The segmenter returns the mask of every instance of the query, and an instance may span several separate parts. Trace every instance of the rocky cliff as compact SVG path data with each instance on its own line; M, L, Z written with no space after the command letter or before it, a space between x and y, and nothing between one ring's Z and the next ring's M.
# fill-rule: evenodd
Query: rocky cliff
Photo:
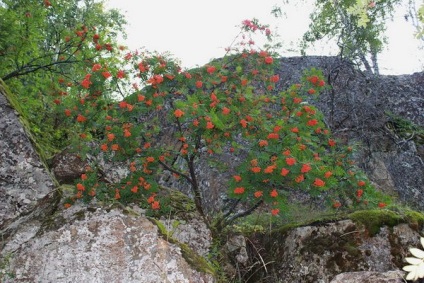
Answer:
M0 193L0 230L2 234L0 248L4 245L3 240L14 231L15 228L21 225L26 221L32 220L37 222L45 216L52 212L54 205L58 200L58 193L55 182L50 173L43 160L37 152L34 145L36 144L25 125L25 119L18 113L19 106L15 104L11 94L8 95L9 101L6 98L7 89L4 84L0 84Z
M399 201L420 210L424 210L424 72L409 75L368 77L356 69L350 62L334 57L295 57L281 59L278 71L280 78L278 89L284 90L290 85L298 81L303 71L309 68L316 68L322 70L330 87L316 101L309 101L317 106L325 115L326 121L335 135L348 144L359 144L358 150L356 157L357 165L365 171L370 179L379 188L398 197Z
M398 212L382 210L373 214L340 216L335 219L260 231L232 229L220 239L211 239L211 233L195 213L189 213L190 217L170 214L160 219L147 218L141 209L94 203L90 206L78 205L64 211L60 202L62 189L49 171L54 171L61 183L68 183L81 174L80 169L84 167L80 160L67 158L65 154L55 157L55 168L47 168L35 142L25 127L25 119L19 113L19 107L4 85L0 85L0 282L219 282L225 277L216 270L226 271L226 282L365 282L371 278L377 282L403 282L401 268L410 246L419 246L419 235L423 234L424 216L418 212ZM331 87L314 103L325 113L326 121L336 135L346 143L360 143L356 158L358 163L378 187L397 196L400 201L421 212L424 207L423 125L424 121L424 73L401 76L385 76L370 78L357 71L350 63L334 57L298 57L281 59L279 70L280 80L278 87L282 89L297 81L304 69L312 67L322 69ZM211 195L206 197L209 207L216 207L221 204L225 179L209 168L205 168L202 185ZM206 259L226 250L213 265Z
M4 84L0 81L0 177L0 282L126 282L215 282L212 269L203 257L208 249L208 233L200 223L182 225L178 228L169 228L175 235L167 233L167 223L150 221L138 212L121 208L104 207L99 204L95 207L77 206L68 210L63 210L60 204L61 190L36 149L35 142L26 128L24 117L20 117L18 105L14 104L14 96L9 92Z
M357 146L357 150L355 159L358 166L366 172L369 178L379 189L396 197L402 203L420 210L424 210L424 72L409 75L368 77L360 71L350 62L336 57L315 56L301 57L281 58L276 72L280 79L276 87L276 91L283 91L293 84L298 83L304 71L311 68L315 68L322 71L329 87L318 99L310 99L309 103L316 105L324 114L327 125L332 129L333 134L346 144ZM222 207L225 200L226 184L233 174L230 169L220 172L205 161L207 156L197 164L198 172L202 177L199 185L205 193L206 209L213 212ZM183 180L177 180L168 177L161 180L168 186L177 188L182 191L190 193L189 184ZM230 168L244 156L236 157L223 153L217 159L216 163Z

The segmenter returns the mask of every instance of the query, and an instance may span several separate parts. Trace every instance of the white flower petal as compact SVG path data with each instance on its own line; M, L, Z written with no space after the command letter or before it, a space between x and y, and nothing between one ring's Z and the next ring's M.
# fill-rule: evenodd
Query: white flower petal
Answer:
M405 260L409 263L413 265L417 265L421 263L422 261L423 260L413 257L406 257Z
M403 269L405 271L410 272L416 270L417 266L415 265L406 265L408 266L404 266Z
M411 271L410 274L409 272L405 279L408 280L415 280L417 279L415 271Z
M424 247L424 237L421 237L420 240L422 247Z
M412 253L411 254L418 258L423 259L424 257L424 251L421 250L416 248L411 248L408 250Z
M424 278L424 262L420 264L417 267L416 273L418 278Z

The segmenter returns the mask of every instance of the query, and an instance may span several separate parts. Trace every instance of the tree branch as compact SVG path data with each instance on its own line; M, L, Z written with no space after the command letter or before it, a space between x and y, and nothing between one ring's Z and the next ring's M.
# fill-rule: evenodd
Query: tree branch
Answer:
M263 202L263 200L260 200L254 205L248 209L246 210L233 215L225 221L225 226L230 224L237 219L245 216L249 215L260 206Z
M35 72L39 70L48 69L53 66L63 64L71 64L80 62L82 61L76 60L74 61L58 61L44 65L37 66L27 65L26 65L18 70L11 72L3 77L2 78L3 81L16 77L19 77L31 73ZM23 70L23 69L27 69L28 70Z

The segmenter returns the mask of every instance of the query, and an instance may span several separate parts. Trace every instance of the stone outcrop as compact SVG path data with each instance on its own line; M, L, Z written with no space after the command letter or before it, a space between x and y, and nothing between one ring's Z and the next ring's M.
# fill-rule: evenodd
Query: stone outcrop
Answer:
M7 90L4 84L0 80L0 190L0 250L9 236L15 232L17 227L23 225L23 221L36 220L50 213L54 209L59 197L55 188L55 183L43 161L35 149L34 145L35 141L31 139L28 131L23 124L19 113L9 101L13 101L13 97Z
M125 210L118 208L106 208L81 206L77 205L55 215L41 227L37 236L30 239L16 249L8 262L7 272L13 275L13 279L7 279L1 282L103 282L139 283L174 282L215 282L213 275L206 272L213 273L213 269L208 269L208 265L203 258L188 249L182 250L178 244L171 244L159 232L157 226L145 217L140 216L132 210ZM2 253L7 254L16 248L11 241L11 245L7 245ZM185 258L195 261L189 264ZM193 265L198 267L200 271L194 270Z
M72 149L72 147L67 147L59 153L54 156L51 161L51 168L57 181L61 184L74 184L76 180L80 178L82 174L86 172L88 166L94 163L99 167L99 177L103 180L109 183L118 183L130 173L128 162L124 161L119 161L104 160L102 153L97 157L89 155L84 158L81 157L79 153ZM93 147L98 146L93 143L89 143L88 146Z
M321 70L330 87L317 99L311 99L310 103L314 104L324 113L327 124L332 130L333 134L347 144L358 145L355 159L359 167L365 171L371 181L381 190L395 196L403 203L420 210L424 209L424 98L424 72L416 73L409 75L368 77L359 71L349 62L336 57L314 56L302 57L282 58L277 72L280 76L277 89L284 90L292 84L298 82L303 72L308 69L313 68ZM421 130L420 134L417 129Z
M163 219L163 226L156 222L152 222L138 212L122 208L105 208L100 203L91 208L83 204L74 206L65 211L59 203L61 195L56 182L34 147L35 141L30 138L30 133L25 128L25 119L16 112L17 105L12 106L13 96L0 84L0 163L0 282L103 282L215 282L214 271L201 255L207 254L211 241L211 235L205 224L195 219ZM79 177L85 164L79 159L67 159L73 153L65 153L55 160L58 165L56 175L63 177L61 183L71 182L73 177ZM114 171L110 166L105 166L107 172ZM109 178L118 178L108 173ZM63 164L61 160L73 163ZM163 227L159 232L158 227Z
M35 143L26 130L24 120L17 112L19 105L13 104L13 97L9 95L5 98L6 88L0 84L0 198L0 282L216 282L214 270L204 258L209 254L213 241L210 231L199 217L179 217L174 215L156 220L145 217L142 210L93 203L90 207L78 204L65 211L59 204L61 196L54 179L35 149ZM409 132L400 132L398 128L401 121L385 113L388 111L421 127L424 123L423 84L424 73L402 76L365 77L348 63L333 57L300 57L281 59L279 88L283 89L297 81L303 70L312 67L322 69L332 88L325 92L319 100L313 101L326 115L326 121L336 135L347 143L360 142L362 146L355 159L379 188L396 194L402 202L420 210L424 209L424 173L422 139L412 127ZM223 269L234 273L234 279L250 282L316 282L320 283L357 282L402 282L404 259L408 254L408 247L419 247L419 236L423 234L423 219L410 222L391 214L388 220L369 225L351 218L337 221L324 222L272 231L246 235L235 234L227 241L228 259ZM225 179L232 175L227 169L224 176L205 163L201 172L203 180L201 184L210 208L219 210L223 200ZM61 183L70 183L81 175L86 164L80 159L70 159L71 153L65 153L54 160L54 171ZM125 175L125 166L103 164L105 176L117 181ZM184 191L184 184L178 180L170 181L164 176L165 184L172 184ZM221 165L228 165L235 160L223 155Z
M338 275L329 283L404 283L405 281L403 280L404 276L404 272L399 271L377 272L370 272L364 271L366 272L349 272Z
M406 265L404 258L410 256L409 247L419 247L420 234L424 233L422 217L418 222L414 220L409 222L394 212L378 211L365 211L351 214L347 219L330 222L319 222L304 226L283 228L278 230L251 234L246 237L246 243L250 258L242 266L240 261L238 265L238 272L243 274L243 279L250 278L248 282L256 282L263 278L267 278L269 282L280 282L285 283L298 282L331 283L340 282L400 282L405 274L401 269ZM372 273L371 277L382 281L359 281ZM232 261L237 261L237 254Z
M327 124L332 130L333 134L347 144L359 144L358 151L355 158L358 166L364 170L377 187L386 192L397 196L400 201L416 209L424 210L424 139L423 135L424 125L424 72L416 73L409 75L368 77L359 71L349 62L336 57L315 56L301 57L281 58L277 72L281 78L277 86L277 90L284 90L292 84L298 82L303 72L308 69L315 68L321 70L330 87L317 99L311 99L310 103L315 105L324 113Z
M88 163L87 161L82 159L77 153L71 152L68 148L59 153L54 156L51 163L52 171L55 177L59 183L64 184L73 184L76 179L80 178L82 174L86 172L86 170Z

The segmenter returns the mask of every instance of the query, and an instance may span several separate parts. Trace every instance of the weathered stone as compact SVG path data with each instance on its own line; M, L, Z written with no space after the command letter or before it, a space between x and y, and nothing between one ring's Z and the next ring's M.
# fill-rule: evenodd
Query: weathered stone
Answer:
M109 183L118 183L130 173L128 162L124 161L119 162L110 160L105 160L103 154L101 153L97 156L88 155L83 158L77 153L73 151L70 146L54 156L51 163L51 167L58 181L63 184L72 184L82 176L80 175L87 172L87 166L95 164L97 169L99 170L99 178ZM92 142L86 145L92 148L98 146Z
M231 237L230 237L225 246L228 253L233 255L237 262L244 265L246 264L249 258L246 248L246 241L244 236L242 235L235 235Z
M388 172L394 177L392 177L395 184L395 188L399 196L399 200L405 204L416 209L424 210L424 161L417 153L415 145L413 142L406 142L402 147L398 149L396 156L387 160Z
M424 72L416 73L409 75L368 77L356 69L352 63L337 57L316 56L281 58L278 69L280 80L277 85L277 90L283 90L292 84L298 82L303 72L311 68L321 69L331 89L322 93L319 98L311 98L309 102L317 106L325 114L325 120L335 136L341 139L347 144L359 144L358 151L355 156L355 160L358 166L363 169L373 183L382 191L399 196L400 201L418 210L424 210L424 161L422 156L423 140L412 132L406 136L398 135L395 123L389 114L396 115L422 128L424 124Z
M54 174L59 183L72 184L77 179L81 177L81 174L85 173L88 162L82 159L78 154L70 152L69 150L63 150L63 151L55 155L53 159L52 158L52 163L51 167Z
M203 221L197 218L186 220L170 218L166 219L162 218L161 221L171 236L180 242L188 245L193 251L202 256L207 256L211 247L212 243L212 237L211 232Z
M330 283L401 283L406 282L403 280L404 276L404 272L397 270L398 271L378 272L371 272L367 271L359 272L348 272L337 275Z
M35 150L29 135L22 123L18 113L13 108L6 98L13 99L12 95L8 93L5 86L0 81L0 189L0 230L1 242L7 239L8 235L13 233L13 227L17 227L24 219L28 219L36 215L48 214L55 207L54 204L57 199L54 180L40 157ZM31 215L32 211L36 214Z
M7 272L14 275L14 279L7 279L3 282L121 282L127 283L154 282L214 282L213 276L204 272L195 270L186 262L178 245L171 244L161 237L156 226L144 217L135 215L124 214L121 209L114 209L108 210L100 208L89 209L76 205L67 210L58 213L54 218L63 220L51 226L46 225L39 231L37 236L27 240L19 249L14 252L8 264ZM11 252L8 244L2 253Z
M351 220L342 220L331 223L319 223L315 225L304 226L282 231L280 235L277 231L270 233L262 233L256 236L251 236L248 242L252 247L247 248L256 251L261 250L260 257L254 252L249 254L249 261L246 266L251 266L259 260L268 263L266 268L259 265L246 273L245 278L252 276L252 280L263 278L272 278L280 283L302 282L329 283L336 275L347 272L358 272L369 271L381 273L401 269L405 265L404 258L409 255L409 248L419 245L420 234L424 231L412 229L409 224L398 224L393 227L381 226L376 234L372 235L370 229L360 223L356 223Z

